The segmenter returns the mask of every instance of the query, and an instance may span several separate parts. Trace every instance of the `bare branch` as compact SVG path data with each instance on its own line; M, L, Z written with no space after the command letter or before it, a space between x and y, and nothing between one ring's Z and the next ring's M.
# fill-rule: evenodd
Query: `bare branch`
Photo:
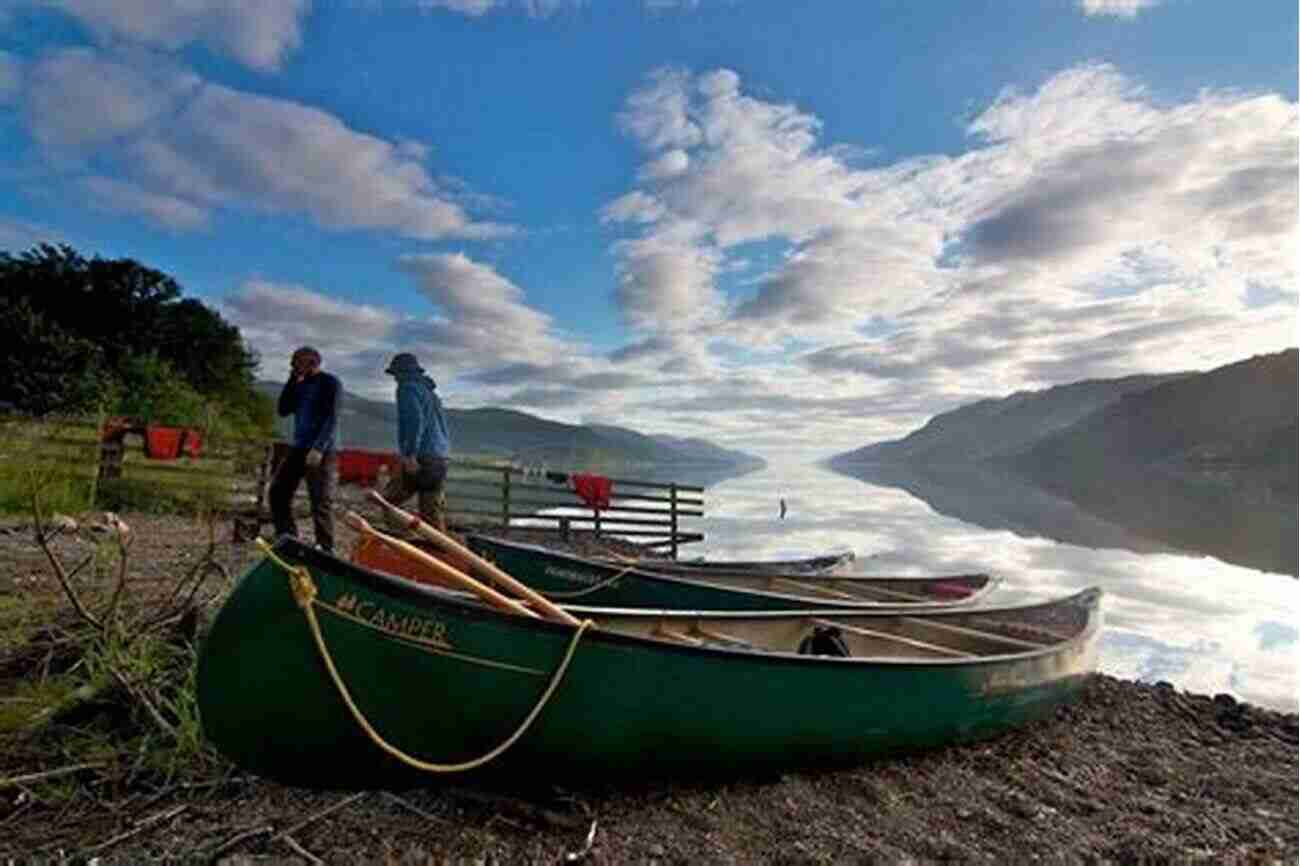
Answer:
M72 765L46 771L0 779L0 788L10 787L62 776L88 769L94 769L104 766L103 762L95 762Z
M306 859L315 866L325 866L325 861L303 848L293 837L286 834L281 836L281 840L297 854Z
M110 661L108 667L109 671L114 678L129 694L143 705L157 724L166 732L175 739L176 733L175 727L166 720L153 702L145 693L133 686Z
M50 547L44 523L41 516L38 490L32 489L32 508L36 540L51 566L63 590L77 613L85 622L102 631L104 624L87 609L73 587L69 576L58 557Z
M261 836L270 834L274 832L274 827L266 825L237 833L206 854L204 859L209 863L216 863L220 856L230 851L247 840Z
M92 853L106 849L139 833L148 828L168 819L173 818L189 808L185 803L141 821L132 829L88 849L85 853Z

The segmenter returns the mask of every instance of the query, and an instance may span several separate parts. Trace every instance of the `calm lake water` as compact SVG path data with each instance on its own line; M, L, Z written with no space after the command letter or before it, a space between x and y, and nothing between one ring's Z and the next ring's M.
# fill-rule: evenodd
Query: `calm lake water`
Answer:
M685 546L681 557L768 558L800 556L848 547L857 553L856 571L877 575L986 571L1003 579L989 604L1044 599L1095 585L1103 587L1105 624L1100 653L1100 670L1127 679L1170 682L1182 689L1209 695L1226 692L1241 700L1290 712L1297 710L1297 661L1300 584L1293 576L1230 563L1198 553L1177 552L1053 499L1034 500L1024 514L1004 514L993 520L978 519L978 497L966 511L940 503L939 510L893 483L872 483L815 465L771 465L759 471L711 484L706 493L706 518L691 518L684 528L705 532L705 542ZM779 500L785 498L788 509L785 519L779 519ZM1284 543L1295 549L1294 529Z

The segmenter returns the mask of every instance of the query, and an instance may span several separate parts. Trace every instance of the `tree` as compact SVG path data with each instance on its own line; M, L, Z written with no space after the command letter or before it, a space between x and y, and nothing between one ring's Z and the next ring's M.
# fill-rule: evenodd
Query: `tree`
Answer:
M130 260L86 259L69 246L41 244L15 257L0 253L0 286L6 296L27 298L34 311L71 334L92 341L103 349L106 362L115 369L126 356L151 350L164 307L180 298L180 288L172 278Z
M253 371L257 363L257 356L246 347L238 328L225 322L221 316L194 299L186 299L164 306L159 313L153 345L158 355L163 358L193 387L201 393L231 396L254 385Z
M39 383L32 378L0 384L0 395L12 391L10 401L35 411L37 406L78 411L83 407L58 400L72 400L71 381L106 388L114 381L124 384L122 396L137 409L144 405L145 397L130 392L148 382L150 399L184 414L193 394L234 410L236 424L262 426L269 412L253 386L257 357L245 344L239 330L197 299L182 298L180 286L172 277L130 259L87 259L68 245L41 244L17 255L0 252L0 296L13 305L15 322L7 324L26 356L40 359L27 365L43 371ZM158 377L170 377L186 387L161 396ZM21 370L22 353L3 356L16 372ZM123 407L112 409L126 414L144 414ZM85 378L90 368L99 371L93 381ZM61 384L52 380L58 373L70 380Z
M103 370L103 352L95 343L72 334L36 311L26 298L0 294L0 401L11 403L20 411L37 415L55 412L77 413L90 411L115 395L113 381Z

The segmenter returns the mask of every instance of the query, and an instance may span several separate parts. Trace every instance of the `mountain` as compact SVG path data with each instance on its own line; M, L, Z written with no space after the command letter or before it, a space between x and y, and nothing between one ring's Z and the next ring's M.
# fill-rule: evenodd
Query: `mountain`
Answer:
M1082 382L975 403L938 416L903 439L869 445L831 457L829 467L845 475L910 491L939 511L973 523L1045 535L1068 543L1142 550L1152 544L1208 554L1257 569L1296 574L1298 392L1297 349L1242 360L1210 371Z
M1289 469L1294 481L1297 444L1297 353L1295 349L1270 355L1258 356L1204 373L1183 377L1141 391L1129 392L1065 429L1040 439L1011 462L1026 471L1042 474L1054 466L1069 465L1073 473L1086 473L1103 464L1117 462L1135 465L1205 467L1222 466Z
M985 399L936 416L919 429L899 440L871 444L833 457L830 463L847 465L876 462L962 463L1012 455L1027 449L1046 436L1068 428L1094 412L1130 394L1190 375L1182 373L1169 375L1138 375L1112 380L1090 380L1037 391L1018 392L1002 399Z
M531 465L546 465L560 471L580 468L607 470L640 466L669 465L707 470L712 477L725 468L724 477L750 471L765 465L761 458L739 451L724 448L701 439L644 434L614 425L573 425L552 421L522 412L499 408L460 409L444 408L456 456L483 459L511 459ZM345 390L339 424L344 446L392 451L396 438L396 404L366 399ZM257 389L277 399L282 386L279 382L260 381Z
M1203 463L1272 464L1294 462L1297 420L1297 350L1259 356L1209 371L1090 380L1002 398L982 400L939 415L903 439L872 444L829 458L832 467L879 462L955 464L994 460L1038 474L1064 464L1095 466L1101 463L1146 464Z

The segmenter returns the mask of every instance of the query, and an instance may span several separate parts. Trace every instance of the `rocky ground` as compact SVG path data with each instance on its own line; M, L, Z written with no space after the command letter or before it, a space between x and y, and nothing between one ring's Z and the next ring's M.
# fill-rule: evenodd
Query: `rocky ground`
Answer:
M1077 702L1043 721L992 740L847 769L717 781L625 782L595 788L570 786L563 778L529 779L492 787L440 782L426 789L385 792L312 792L275 785L226 768L209 779L132 790L100 789L94 771L69 772L59 791L21 778L66 767L67 754L0 747L0 863L387 863L784 863L1296 863L1300 857L1297 833L1297 718L1234 701L1096 674ZM207 539L203 526L182 518L123 515L134 535L130 556L133 587L163 586L203 555ZM46 604L51 618L65 602L28 526L0 520L0 603ZM251 544L231 542L229 523L217 524L217 558L235 575L256 556ZM22 673L0 658L0 709L14 698ZM56 548L72 559L93 531L84 526L61 537ZM352 540L342 529L341 549Z

